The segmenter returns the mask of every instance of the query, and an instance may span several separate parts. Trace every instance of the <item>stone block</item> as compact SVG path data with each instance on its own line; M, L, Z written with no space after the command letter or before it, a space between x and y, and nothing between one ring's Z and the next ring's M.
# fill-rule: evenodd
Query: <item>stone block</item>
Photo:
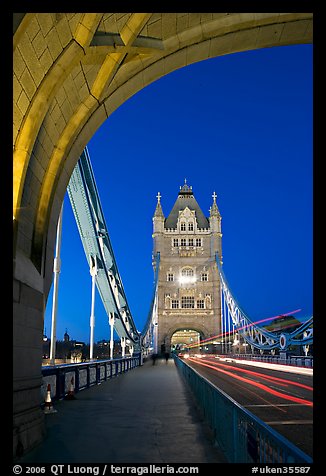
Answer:
M258 33L256 41L256 46L257 48L266 47L269 45L274 44L274 45L279 44L282 33L283 28L283 24L272 24L274 25L270 25L258 28Z
M202 21L202 13L189 13L188 16L188 22L189 28L199 25ZM209 13L208 15L210 15Z
M210 39L210 44L209 57L215 57L223 55L232 52L232 44L234 37L234 35L235 34L231 33L226 35Z
M209 57L210 45L210 40L205 41L198 44L192 45L187 48L187 64L191 64L199 61L207 59Z
M24 283L21 283L21 303L23 306L35 308L37 310L41 312L45 311L44 310L43 294L39 291ZM29 265L31 272L33 267L34 268L34 272L38 274L39 274L36 270L33 264L32 265L31 261Z
M29 38L32 43L33 40L37 35L40 31L40 26L38 22L37 17L33 15L28 24L27 30L26 31Z
M48 34L53 27L54 25L54 14L48 13L39 13L35 15L45 38L47 34Z
M20 79L22 74L26 68L26 63L21 54L19 48L15 48L15 49L13 53L13 67L15 74L16 75L18 79Z
M48 48L54 62L56 60L58 56L62 53L63 49L56 28L52 28L47 35L45 39L47 43Z
M177 29L177 14L175 13L164 13L162 16L162 39L165 39L173 36L176 35Z
M31 68L29 67L34 63L32 62L37 62L37 56L33 48L29 38L27 34L25 33L23 34L22 35L21 40L17 46L16 50L17 49L21 55L21 56L27 67Z
M144 85L147 85L156 80L160 78L165 75L164 66L164 60L160 60L146 68L143 72L143 77Z
M71 30L70 29L68 20L64 14L56 24L56 27L59 39L62 47L65 48L72 38Z
M187 65L186 49L182 49L182 50L177 51L168 56L163 59L164 63L164 74L166 74L175 70L182 67Z
M38 58L40 58L44 52L47 48L47 44L41 31L39 29L39 31L32 41L32 45Z
M159 19L156 21L151 23L147 25L148 36L154 38L161 38L162 36L162 24L161 19Z
M244 30L235 32L233 36L232 45L232 51L235 52L244 51L256 48L256 44L258 33L257 29L252 29L248 30Z
M42 54L39 59L39 62L41 66L43 69L44 74L46 74L52 65L53 62L52 57L47 47Z
M26 94L30 102L36 90L36 85L30 73L28 68L26 68L23 73L21 77L21 83Z
M194 43L199 43L203 38L203 34L202 25L200 24L196 26L188 29L179 33L178 32L179 43L179 47L183 47Z
M299 21L289 22L284 24L284 26L281 37L281 43L286 45L296 43L301 43L303 38L309 26L310 29L311 20L301 20Z

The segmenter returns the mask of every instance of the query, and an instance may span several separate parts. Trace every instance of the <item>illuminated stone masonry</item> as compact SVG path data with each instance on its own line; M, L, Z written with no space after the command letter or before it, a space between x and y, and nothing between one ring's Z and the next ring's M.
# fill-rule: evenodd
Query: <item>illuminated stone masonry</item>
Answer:
M213 194L213 201L208 218L204 215L195 198L191 187L186 182L180 189L177 199L169 215L165 218L161 204L161 194L157 194L157 203L153 219L153 255L160 251L160 265L158 287L158 345L157 349L159 353L171 350L171 340L175 332L189 330L197 331L203 340L220 332L221 311L220 298L220 285L218 272L215 260L216 251L222 257L221 237L221 217L216 202L216 193Z

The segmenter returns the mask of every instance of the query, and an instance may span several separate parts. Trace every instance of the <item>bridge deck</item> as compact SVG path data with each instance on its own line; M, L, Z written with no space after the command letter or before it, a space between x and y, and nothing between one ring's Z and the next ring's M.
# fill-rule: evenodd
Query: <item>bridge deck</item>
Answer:
M76 400L55 402L57 413L46 415L47 436L40 445L22 458L20 462L33 463L220 463L225 461L222 453L212 445L209 431L198 414L191 394L185 385L172 359L167 363L163 360L156 361L155 366L149 360L142 366L99 385L78 393Z

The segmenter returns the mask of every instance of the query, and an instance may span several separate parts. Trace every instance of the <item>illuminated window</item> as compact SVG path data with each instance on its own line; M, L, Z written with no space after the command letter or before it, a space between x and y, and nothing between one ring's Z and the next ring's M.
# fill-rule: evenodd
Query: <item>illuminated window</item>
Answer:
M172 299L171 304L171 308L174 309L178 309L179 307L179 301L174 299Z
M182 284L192 284L196 282L196 277L193 268L189 267L186 267L182 269L179 277L179 283Z
M199 299L198 301L197 299L197 308L199 309L203 309L205 308L204 301L203 299Z
M187 268L183 268L181 272L181 275L184 276L194 276L194 270L192 268L188 267Z
M185 296L181 298L181 307L185 309L195 308L194 307L194 297L192 296Z
M186 231L186 226L185 222L181 222L181 231Z
M201 281L208 281L208 274L206 273L202 273L201 276Z
M172 273L168 273L167 276L167 281L172 282L170 281L174 281L174 274Z

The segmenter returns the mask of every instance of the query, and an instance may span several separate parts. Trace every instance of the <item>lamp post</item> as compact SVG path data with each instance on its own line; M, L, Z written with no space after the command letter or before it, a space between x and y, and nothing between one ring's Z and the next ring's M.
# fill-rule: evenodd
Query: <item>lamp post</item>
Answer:
M55 365L56 339L56 324L57 310L58 296L59 276L61 269L61 261L60 257L61 247L62 225L63 204L62 204L57 225L56 246L54 262L54 278L53 299L52 310L51 331L50 354L50 361L51 365Z
M90 272L92 279L92 292L91 305L90 326L90 357L89 355L90 360L93 360L94 336L95 318L94 310L95 306L95 287L96 281L97 269L96 256L95 258L91 256L90 257Z

